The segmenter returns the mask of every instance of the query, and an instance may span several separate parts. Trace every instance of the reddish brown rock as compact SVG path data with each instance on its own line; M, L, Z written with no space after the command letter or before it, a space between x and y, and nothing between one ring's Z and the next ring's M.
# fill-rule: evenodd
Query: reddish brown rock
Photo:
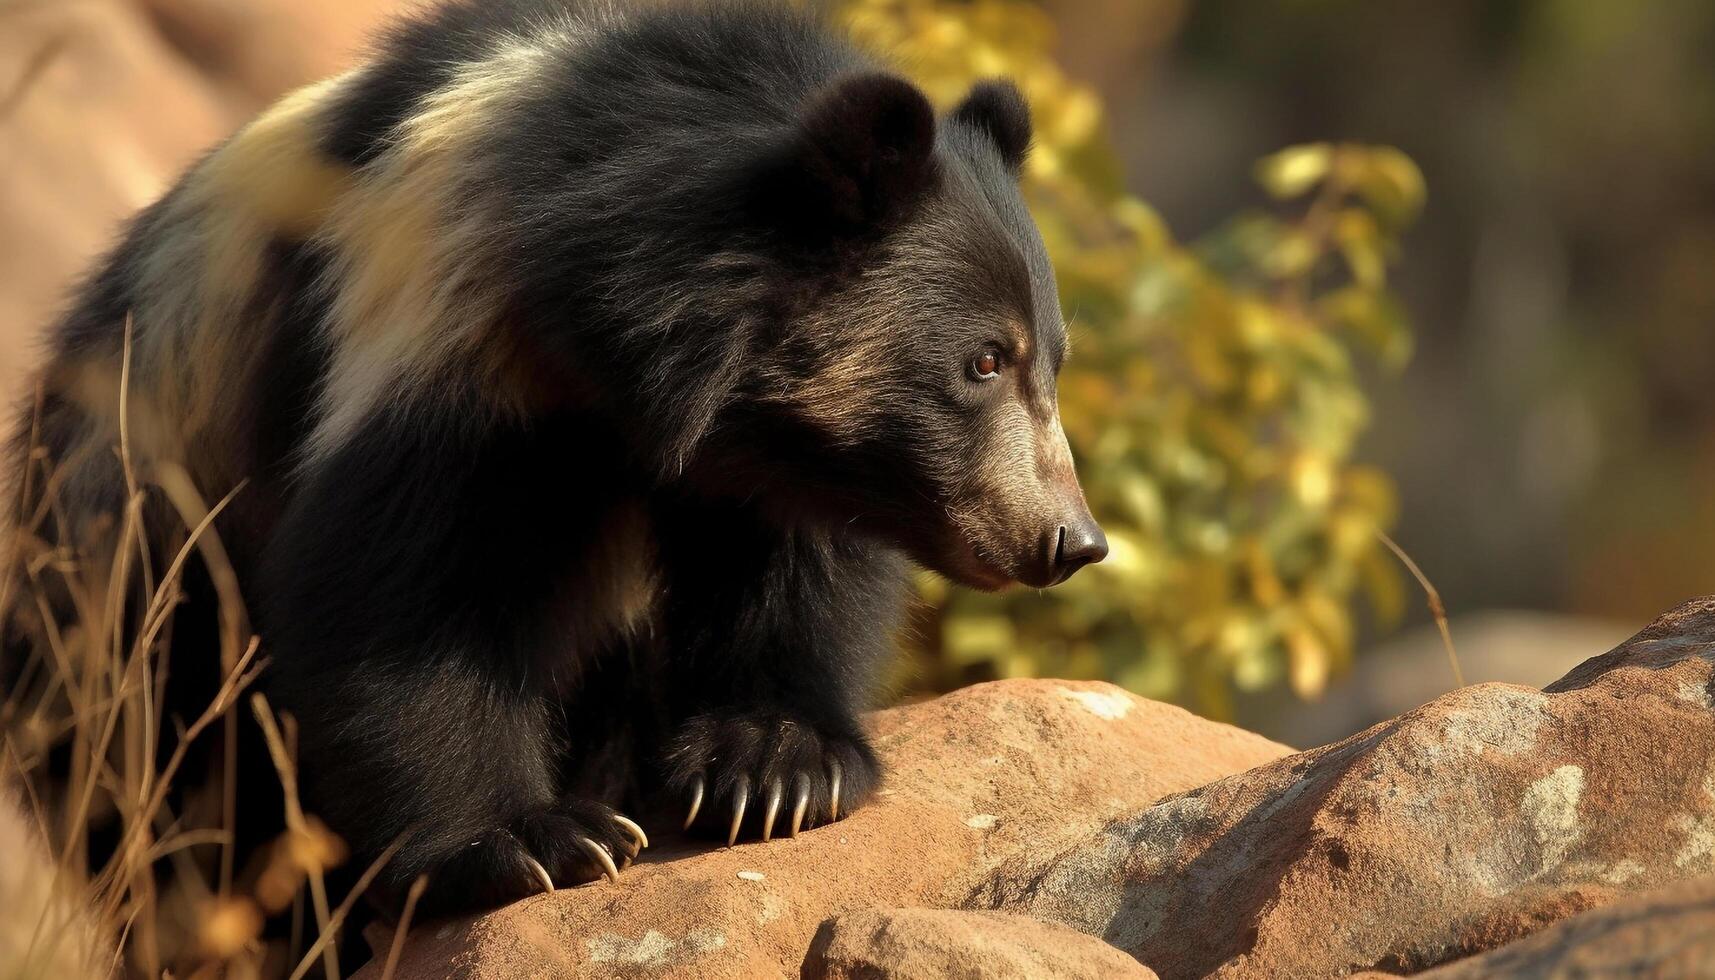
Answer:
M163 192L176 172L230 128L229 117L202 77L177 57L140 11L126 4L33 3L8 5L0 32L0 171L6 175L0 190L0 332L0 392L22 393L34 335L45 326L79 273L115 236L122 220Z
M116 237L123 222L166 190L182 169L282 92L348 65L370 29L404 0L111 0L101 3L39 2L5 4L0 19L0 205L0 360L0 387L14 403L34 358L34 340L60 306L76 280ZM13 414L0 412L0 437Z
M1166 795L1281 757L1291 751L1273 742L1097 683L1010 681L976 686L927 703L879 712L871 719L877 747L890 766L883 796L839 823L790 839L714 850L675 842L665 830L650 827L656 846L616 884L599 883L520 902L480 918L423 926L409 937L399 976L410 977L532 975L746 977L796 976L823 920L849 911L906 906L958 907L996 872L1023 855L1054 855ZM389 936L374 934L376 948L385 949Z
M1545 692L1501 684L1469 687L1337 744L1294 756L1161 802L1045 859L1040 850L1021 853L988 877L970 903L1061 920L1132 953L1164 977L1334 976L1370 968L1405 974L1503 945L1555 921L1668 882L1715 870L1715 600L1706 598L1677 609L1619 648L1580 667Z
M1702 878L1673 885L1574 916L1508 946L1420 974L1426 980L1486 980L1497 976L1519 980L1550 980L1554 978L1715 978L1715 878Z
M807 980L943 980L947 978L982 978L986 980L1087 980L1094 977L1115 980L1154 980L1155 974L1134 959L1102 941L1060 925L1013 914L917 908L847 913L823 923L804 963L803 976Z
M1470 686L1330 747L1284 757L1279 746L1100 685L1014 681L875 716L879 745L894 767L888 795L846 821L791 841L701 852L670 843L614 887L600 884L527 901L474 920L426 926L408 941L403 976L476 975L788 976L820 963L846 970L906 948L888 937L892 915L850 916L897 906L993 910L1063 923L1132 955L1164 977L1252 977L1410 974L1500 948L1553 924L1654 888L1715 872L1715 597L1690 603L1543 691L1508 685ZM1031 949L1028 931L916 913L897 929L923 957L977 943ZM1683 937L1693 918L1665 915L1638 935ZM838 917L811 951L818 922Z
M75 979L108 977L114 962L113 944L87 906L87 897L56 872L56 865L12 786L0 782L0 977Z

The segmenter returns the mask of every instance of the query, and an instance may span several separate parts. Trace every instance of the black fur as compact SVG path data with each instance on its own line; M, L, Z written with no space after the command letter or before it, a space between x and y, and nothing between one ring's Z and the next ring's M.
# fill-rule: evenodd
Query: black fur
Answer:
M480 60L504 32L515 32L551 9L540 0L464 0L434 7L425 16L399 21L387 34L372 61L362 69L362 82L351 96L341 101L326 119L323 147L331 157L356 166L371 162L385 150L394 129L409 116L425 96L446 85L460 68Z
M1022 95L1010 80L999 79L979 83L953 112L954 119L977 128L991 138L1009 169L1016 173L1022 168L1032 137L1032 126L1028 106Z
M325 154L358 169L375 166L426 98L490 54L502 35L527 38L577 17L578 41L558 47L504 114L484 119L455 200L491 228L506 300L487 341L512 352L498 381L466 378L386 400L334 450L311 453L305 443L334 344L318 331L339 288L316 240L275 244L252 302L268 369L230 411L227 456L196 472L260 478L256 501L224 521L270 662L267 692L299 721L301 771L309 806L350 842L360 865L396 841L402 846L374 890L392 908L418 874L430 875L429 912L487 907L537 890L532 858L562 887L599 874L581 836L623 858L630 846L613 808L682 814L694 785L705 785L702 825L724 832L736 801L749 791L748 835L757 835L767 793L807 791L812 824L841 814L865 801L882 775L858 722L899 616L908 557L981 587L1061 575L1054 529L1088 521L1055 419L1054 382L1066 346L1050 267L1014 183L1029 141L1028 112L1010 84L987 83L942 121L917 89L874 65L810 17L765 5L684 6L628 15L585 15L555 0L465 1L398 29L320 116ZM59 336L62 353L115 344L136 254L163 235L148 212ZM620 600L609 588L631 564L645 570L642 599ZM1000 353L1003 381L973 378L973 356ZM492 385L512 385L525 413L495 411Z
M775 228L790 229L812 247L832 233L872 234L890 227L924 190L933 173L934 112L922 93L905 81L886 74L874 73L847 77L820 94L804 110L798 133L783 140L772 157L759 162L755 172L739 172L752 194L759 198L756 218Z

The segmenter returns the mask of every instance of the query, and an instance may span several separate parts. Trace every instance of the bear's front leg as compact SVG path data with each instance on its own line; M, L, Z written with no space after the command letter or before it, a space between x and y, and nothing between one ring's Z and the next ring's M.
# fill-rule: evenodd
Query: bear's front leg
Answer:
M370 896L395 915L419 874L429 879L418 911L431 914L484 909L549 889L612 876L647 843L640 828L602 801L567 794L560 769L567 750L563 714L548 684L549 667L575 668L580 650L567 648L554 614L566 573L564 557L585 554L607 501L574 493L552 462L567 456L564 433L545 423L515 428L443 423L421 412L379 418L306 472L265 558L260 586L262 635L271 663L266 679L270 699L298 719L299 761L306 805L347 841L360 868L395 847Z
M719 834L731 845L741 837L795 836L804 828L835 820L864 803L881 783L881 767L860 725L859 715L873 693L877 671L889 648L903 597L904 565L898 555L877 546L816 531L778 527L756 512L680 505L658 518L662 567L667 577L665 619L670 649L668 693L678 724L664 751L663 781L670 805L682 807L686 827Z

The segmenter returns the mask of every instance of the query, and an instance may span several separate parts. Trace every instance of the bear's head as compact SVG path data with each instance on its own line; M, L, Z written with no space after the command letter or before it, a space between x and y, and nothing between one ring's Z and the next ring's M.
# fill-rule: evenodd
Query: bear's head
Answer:
M766 433L766 445L799 493L781 495L837 521L874 530L935 571L977 588L1054 585L1107 554L1106 539L1086 506L1057 410L1057 377L1069 349L1052 269L1017 185L1032 135L1028 108L1015 86L1003 80L978 84L954 110L938 118L918 88L889 74L867 73L843 77L806 102L791 130L749 174L751 199L790 256L774 296L778 314L751 372L747 431Z

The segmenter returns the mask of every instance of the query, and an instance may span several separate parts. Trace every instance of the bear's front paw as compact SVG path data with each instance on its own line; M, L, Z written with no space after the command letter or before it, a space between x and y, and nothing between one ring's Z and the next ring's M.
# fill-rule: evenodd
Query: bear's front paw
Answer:
M724 833L730 847L743 832L769 840L783 814L789 822L782 828L795 838L801 829L832 821L866 801L880 782L880 765L872 749L855 727L838 735L783 713L757 711L705 714L689 719L671 743L666 757L668 789L687 805L686 829L695 826Z
M605 876L611 880L649 844L640 825L600 803L570 797L548 807L524 815L509 825L454 844L429 864L430 890L421 902L425 913L438 914L494 908L537 893L584 883Z

